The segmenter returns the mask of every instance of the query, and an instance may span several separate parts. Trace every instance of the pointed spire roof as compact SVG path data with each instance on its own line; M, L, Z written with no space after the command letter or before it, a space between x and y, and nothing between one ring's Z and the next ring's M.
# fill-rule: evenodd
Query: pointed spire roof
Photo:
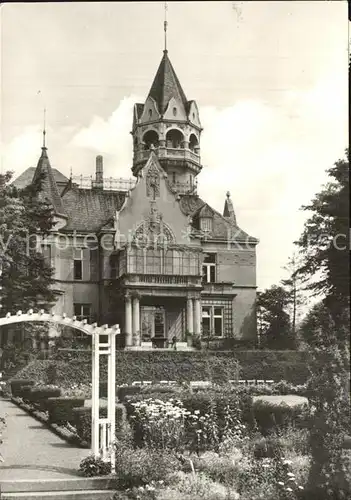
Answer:
M62 201L56 182L50 163L45 145L45 130L43 134L44 141L41 155L38 162L32 181L33 185L38 179L41 179L41 190L40 194L41 198L45 199L51 203L53 207L54 211L56 215L66 216L65 213Z
M149 93L149 97L152 97L157 104L159 112L163 115L171 98L173 97L184 104L185 111L187 107L187 100L174 69L168 56L168 50L163 50L164 54L158 69Z
M226 198L224 207L223 216L224 217L228 219L235 224L236 224L236 218L234 209L232 201L230 197L230 193L229 190L226 194Z

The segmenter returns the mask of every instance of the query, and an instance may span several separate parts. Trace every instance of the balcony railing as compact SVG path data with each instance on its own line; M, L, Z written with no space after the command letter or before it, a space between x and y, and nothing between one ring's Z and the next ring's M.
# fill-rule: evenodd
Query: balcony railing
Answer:
M159 158L166 158L187 160L191 160L196 163L200 163L200 155L188 149L180 148L171 148L159 147L154 149L154 151ZM137 151L134 154L134 159L136 163L143 161L148 159L150 155L150 151L148 148L147 150Z
M136 179L126 178L114 178L111 177L103 179L103 190L122 191L128 191L134 187L136 183ZM81 175L79 176L73 176L72 181L81 189L91 189L96 186L95 180L93 176L85 176Z
M178 287L197 286L201 287L201 276L194 276L164 275L140 274L126 274L124 280L124 281L134 285L149 285L156 286L154 285Z
M196 181L193 185L189 182L170 182L171 187L179 193L182 194L196 194L197 190L197 183Z

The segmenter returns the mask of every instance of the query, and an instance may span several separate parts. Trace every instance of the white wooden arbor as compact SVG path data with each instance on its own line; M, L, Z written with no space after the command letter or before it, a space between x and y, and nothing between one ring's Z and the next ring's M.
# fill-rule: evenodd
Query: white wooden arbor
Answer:
M115 432L115 416L116 396L115 381L116 377L115 373L116 353L116 335L120 335L120 329L118 324L111 327L107 325L99 326L96 323L89 325L86 320L80 321L75 318L67 318L65 314L59 315L53 313L46 313L42 310L36 313L31 310L24 314L20 310L14 316L7 312L6 316L0 318L0 327L9 324L25 322L49 322L72 327L92 337L92 430L91 449L95 457L99 457L106 461L110 461L112 472L115 472L115 452L114 448ZM106 354L108 362L108 379L107 402L107 418L100 418L99 409L100 356ZM101 336L107 336L108 341L104 343L101 342Z

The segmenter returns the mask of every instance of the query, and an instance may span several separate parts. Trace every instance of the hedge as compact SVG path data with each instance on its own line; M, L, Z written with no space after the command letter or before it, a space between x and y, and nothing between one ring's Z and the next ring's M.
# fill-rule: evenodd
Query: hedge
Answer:
M309 377L308 364L308 353L297 351L267 351L257 350L247 351L240 350L236 351L116 351L116 379L118 384L130 384L135 381L147 380L151 381L172 380L179 382L187 382L193 380L209 380L222 383L228 380L237 378L246 379L283 380L295 384L304 384ZM71 353L59 352L54 359L46 361L33 361L18 373L17 377L33 379L37 382L47 383L47 369L50 364L55 363L57 380L56 384L62 387L69 387L74 383L90 384L91 380L91 354L82 352L77 354L78 360ZM101 378L107 379L107 364L101 362Z
M30 392L29 396L30 402L37 406L41 411L47 411L47 402L49 398L53 397L57 397L61 396L61 389L57 388L49 387L33 388Z
M11 390L13 396L16 397L21 397L20 394L22 387L26 386L30 386L34 385L34 380L27 379L21 378L23 379L15 379L10 382Z
M59 425L65 425L69 423L73 425L74 418L73 413L73 408L83 407L85 399L83 398L56 397L50 397L47 401L47 408L49 415L49 419L50 423L55 423Z
M78 435L81 440L87 443L91 443L91 423L92 417L91 413L92 409L91 407L83 407L79 408L73 408L73 425L76 429ZM116 421L116 432L118 432L122 429L126 422L126 411L125 407L121 404L116 404L116 411L115 415ZM101 408L100 411L100 418L106 418L107 414L107 408Z

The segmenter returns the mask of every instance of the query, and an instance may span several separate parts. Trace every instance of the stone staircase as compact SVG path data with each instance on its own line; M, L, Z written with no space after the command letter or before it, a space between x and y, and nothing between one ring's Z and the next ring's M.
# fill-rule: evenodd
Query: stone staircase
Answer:
M114 494L117 492L116 487L116 480L110 477L96 478L58 479L24 480L1 481L0 486L0 500L24 499L35 500L113 500Z

